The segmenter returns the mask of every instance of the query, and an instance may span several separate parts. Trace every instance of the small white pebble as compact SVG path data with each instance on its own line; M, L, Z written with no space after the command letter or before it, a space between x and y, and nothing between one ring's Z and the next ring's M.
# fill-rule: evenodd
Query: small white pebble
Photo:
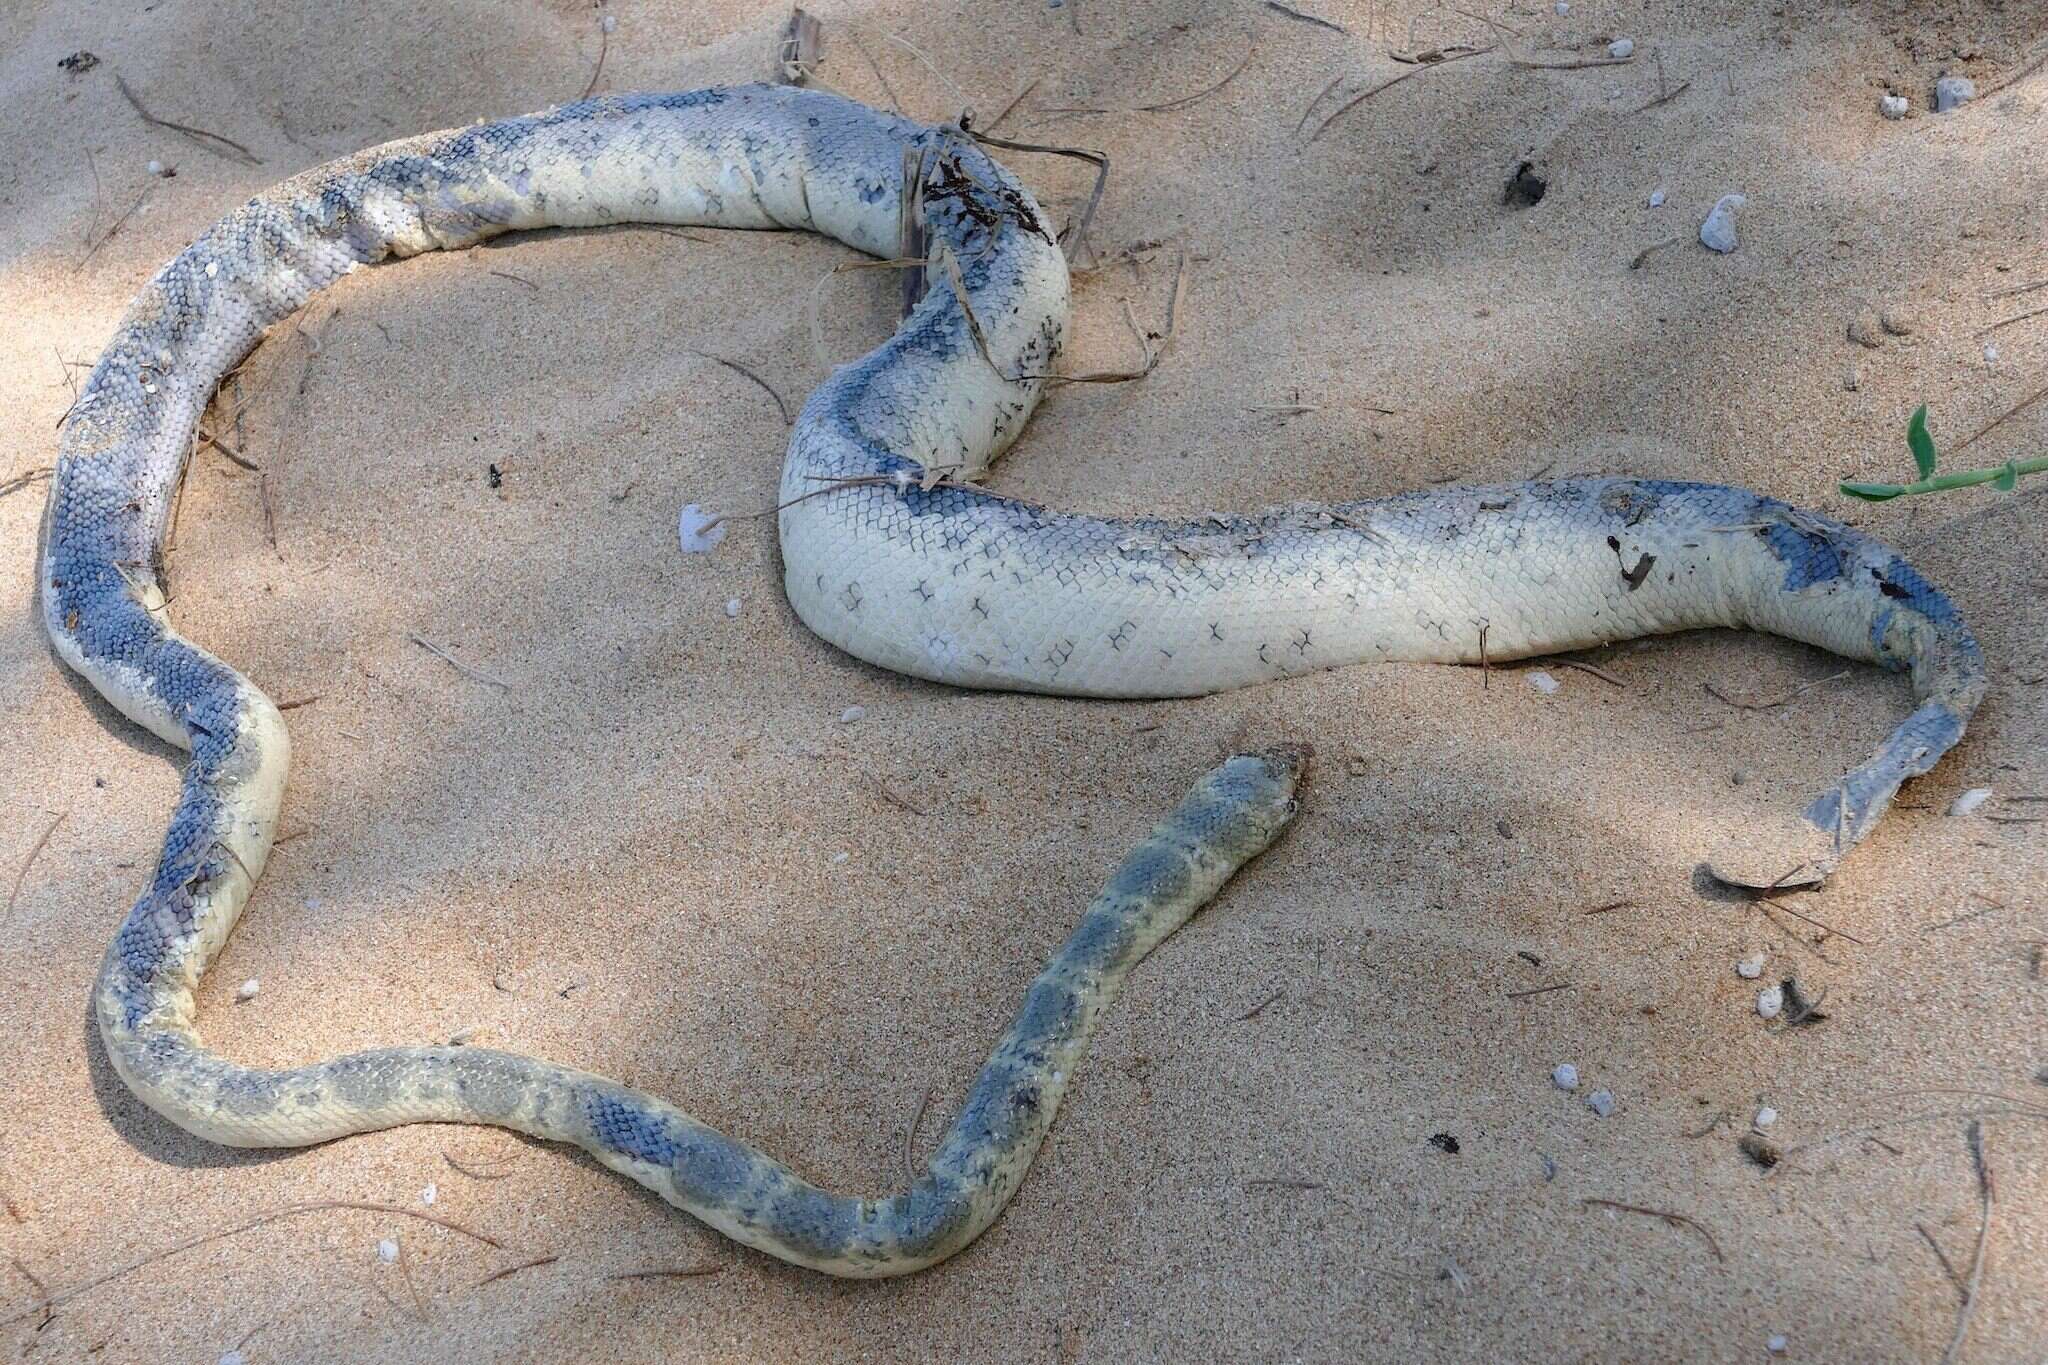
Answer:
M741 598L731 598L724 604L724 613L728 619L736 619L740 615L742 607Z
M1973 81L1967 77L1945 76L1938 79L1935 84L1935 112L1940 113L1949 112L1975 97L1976 89Z
M1783 1009L1783 991L1781 986L1774 985L1764 989L1758 993L1755 1007L1759 1016L1764 1019L1775 1018Z
M1650 194L1647 201L1648 207L1653 209L1661 207L1666 202L1667 196L1666 191L1660 187Z
M1571 7L1568 0L1556 0L1554 7L1555 13L1561 17L1569 15Z
M391 1238L380 1239L377 1245L377 1253L380 1260L386 1264L396 1263L399 1258L400 1252L398 1242Z
M1744 979L1756 979L1760 977L1767 962L1767 954L1759 952L1737 962L1735 969L1738 976Z
M1987 363L1996 363L1999 358L1999 352L1996 344L1985 346L1983 353L1984 358Z
M1783 1334L1775 1334L1766 1341L1766 1350L1773 1354L1784 1354L1789 1348L1789 1338Z
M1585 1104L1597 1117L1604 1118L1610 1116L1614 1110L1616 1102L1611 1092L1603 1089L1594 1092L1586 1098Z
M245 1365L245 1358L242 1352L237 1348L231 1348L221 1354L216 1365Z
M608 14L600 17L600 30L605 34L612 34L618 26L616 16Z
M1552 1074L1553 1083L1558 1088L1567 1092L1575 1090L1579 1086L1580 1078L1576 1066L1570 1063L1562 1063L1555 1068Z
M1966 816L1974 813L1994 795L1993 789L1986 787L1979 787L1967 790L1958 796L1951 805L1948 814L1952 816Z
M830 864L835 866L842 865L848 862L850 858L850 853L842 850L832 854L829 859Z
M684 553L708 553L724 539L728 528L720 518L709 515L697 504L687 504L680 510L678 523L681 548Z
M1629 58L1633 55L1635 45L1631 39L1625 38L1619 38L1609 44L1607 50L1609 57L1617 60Z
M216 278L220 269L217 261L209 261L204 268L204 273L207 278Z
M245 1002L255 999L260 989L259 979L253 977L242 982L235 992L235 999L239 1002Z
M1702 244L1719 253L1733 252L1738 244L1735 215L1747 202L1742 194L1729 194L1721 197L1701 224L1699 235Z
M1902 96L1888 94L1880 97L1879 106L1881 116L1887 120L1898 120L1905 117L1910 107L1910 101Z
M839 717L839 723L843 725L853 724L863 719L865 715L865 707L858 705L853 705L846 708Z
M433 1206L438 1200L438 1188L436 1183L430 1181L421 1191L420 1198L422 1205Z
M1779 1115L1775 1108L1765 1105L1758 1110L1753 1120L1754 1126L1758 1129L1767 1129L1777 1121Z
M1545 696L1558 692L1560 684L1557 679L1546 671L1536 670L1526 675L1530 685Z
M163 176L165 169L163 162L153 159L146 163L146 172L152 176Z

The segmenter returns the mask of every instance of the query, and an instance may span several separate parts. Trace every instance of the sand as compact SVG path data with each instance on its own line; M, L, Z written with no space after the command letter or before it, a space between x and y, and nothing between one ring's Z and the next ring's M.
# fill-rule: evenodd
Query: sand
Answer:
M272 334L242 377L241 470L210 449L193 460L171 563L177 620L295 709L285 842L201 995L201 1024L229 1056L267 1065L462 1032L654 1088L838 1187L892 1186L923 1094L927 1151L1034 971L1125 847L1222 751L1292 737L1321 755L1296 828L1132 979L1015 1204L979 1243L935 1272L891 1285L841 1286L739 1249L580 1156L486 1130L418 1127L285 1154L236 1154L184 1136L139 1107L110 1074L84 1005L106 936L142 881L175 793L177 760L58 667L28 600L44 484L0 497L0 708L0 885L61 814L0 923L4 1316L182 1238L313 1200L374 1201L459 1222L496 1246L392 1212L307 1211L154 1263L5 1328L7 1348L34 1360L574 1360L1753 1359L1936 1360L1951 1341L1972 1263L1983 1205L1964 1130L1977 1114L1996 1199L1961 1360L2038 1359L2048 1332L2043 970L2048 826L2048 742L2044 485L1856 506L1834 481L1906 474L1905 418L1923 400L1948 450L2041 387L2048 317L1982 330L2047 301L2048 253L2048 84L2030 4L1611 4L1486 9L1514 38L1453 8L1301 0L1345 34L1251 3L824 4L827 81L935 120L969 102L1014 138L1107 148L1116 170L1089 237L1101 255L1166 242L1077 283L1074 371L1129 365L1124 303L1156 330L1180 251L1189 291L1165 359L1146 382L1056 392L993 481L1063 507L1180 513L1551 473L1622 471L1742 482L1873 528L1947 588L1982 638L1995 683L1968 736L1822 892L1767 907L1714 894L1696 870L1715 842L1818 791L1904 715L1905 684L1862 667L1758 711L1707 694L1771 701L1842 666L1800 646L1719 632L1594 652L1543 696L1526 667L1349 669L1200 701L1125 705L957 692L880 673L824 647L787 610L770 522L745 519L708 558L676 552L676 507L766 508L787 430L774 401L708 352L751 368L790 404L889 328L896 285L815 239L634 230L545 235L359 274ZM784 11L721 0L613 0L614 33L583 3L79 5L15 0L0 63L0 480L48 465L73 382L146 275L233 203L296 170L384 138L576 97L604 51L600 89L674 88L764 75ZM1422 70L1388 52L1508 40L1530 62L1583 62L1628 35L1631 65L1532 69L1498 51ZM1984 465L2042 452L2048 406L2035 404L1954 458ZM1086 196L1085 166L1010 154L1057 216ZM257 165L143 123L113 83L118 72L152 112L244 143ZM1826 1019L1765 1025L1754 992L1793 975ZM1715 199L1741 191L1740 250L1716 257L1694 235ZM1946 71L2008 86L1941 118L1923 113ZM1913 331L1862 348L1845 331L1862 308L1912 310ZM1784 1160L1768 1175L1737 1149L1763 1104ZM1549 185L1532 207L1502 203L1521 161ZM1304 140L1342 97L1406 78ZM1944 813L1972 786L1999 794L1975 817ZM1913 98L1913 118L1878 118L1888 88Z

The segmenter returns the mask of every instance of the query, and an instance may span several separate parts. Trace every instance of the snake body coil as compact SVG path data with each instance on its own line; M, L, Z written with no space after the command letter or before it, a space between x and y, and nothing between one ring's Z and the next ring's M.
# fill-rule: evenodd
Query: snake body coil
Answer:
M1136 854L1036 985L924 1182L889 1202L833 1197L652 1097L510 1053L444 1048L382 1050L280 1073L240 1068L204 1049L193 1029L193 986L231 929L268 857L288 761L280 713L253 683L170 628L161 584L164 527L200 414L221 376L275 323L357 266L532 228L638 222L816 230L876 256L894 251L906 163L922 165L928 292L890 340L820 385L798 417L783 472L780 523L787 594L802 620L825 639L882 667L962 686L1121 697L1189 696L1367 660L1499 661L1701 626L1747 626L1911 672L1919 706L1885 743L1767 843L1797 880L1818 880L1877 821L1904 778L1927 770L1959 737L1986 684L1980 650L1949 603L1894 552L1848 527L1737 488L1605 477L1445 490L1196 521L1068 515L965 487L1018 435L1060 350L1068 311L1067 267L1042 210L1016 180L957 129L928 128L828 95L772 86L592 99L545 113L402 140L302 173L228 215L151 279L125 317L66 423L48 507L40 594L56 650L126 715L193 754L154 876L114 937L95 989L96 1015L116 1071L152 1107L189 1131L226 1143L287 1146L422 1119L496 1123L575 1143L733 1236L803 1265L848 1275L900 1274L951 1253L985 1227L1021 1177L1096 1016L1130 965L1279 829L1296 765L1284 755L1227 764Z

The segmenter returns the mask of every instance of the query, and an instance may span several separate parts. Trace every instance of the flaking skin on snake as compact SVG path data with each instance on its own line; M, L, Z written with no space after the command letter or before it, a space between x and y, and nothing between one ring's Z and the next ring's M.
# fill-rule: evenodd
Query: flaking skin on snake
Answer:
M1987 685L1981 650L1947 599L1892 550L1844 525L1737 487L1598 477L1431 491L1198 520L1090 517L1045 509L968 486L1022 431L1059 353L1067 322L1068 270L1047 218L1026 189L958 127L927 127L818 91L745 86L591 99L538 114L405 139L309 170L244 204L161 269L132 304L65 423L43 528L41 607L56 652L127 716L192 754L155 873L111 943L95 992L96 1014L116 1071L147 1104L187 1130L230 1144L295 1145L409 1121L495 1122L573 1142L741 1240L833 1274L898 1274L949 1254L987 1224L1022 1174L955 1130L928 1180L895 1201L841 1201L651 1097L532 1059L468 1049L385 1050L282 1073L243 1069L204 1049L193 1027L193 987L235 923L269 855L289 759L283 718L259 687L172 629L162 587L164 527L201 413L223 373L317 291L357 267L526 229L628 222L814 230L878 257L894 250L907 148L930 153L922 196L929 289L893 336L815 390L796 421L782 475L779 521L786 591L801 620L826 640L880 667L959 686L1107 697L1191 696L1373 660L1496 662L1710 625L1762 630L1910 673L1919 706L1870 757L1748 852L1713 865L1728 880L1760 885L1819 881L1875 825L1899 787L1955 745ZM961 1214L962 1171L987 1177ZM744 1217L728 1197L753 1191Z

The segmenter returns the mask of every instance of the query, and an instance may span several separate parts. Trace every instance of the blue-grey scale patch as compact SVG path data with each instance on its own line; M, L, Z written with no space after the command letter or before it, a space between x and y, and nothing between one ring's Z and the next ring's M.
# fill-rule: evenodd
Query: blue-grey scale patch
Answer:
M216 1104L218 1109L240 1117L256 1117L276 1110L284 1102L286 1078L283 1074L249 1068L226 1069L216 1092Z
M1762 532L1776 557L1787 566L1782 590L1794 593L1818 583L1839 579L1845 571L1842 556L1834 537L1780 522L1769 525Z
M1893 554L1887 562L1878 585L1879 591L1888 597L1900 601L1939 626L1952 629L1964 628L1959 615L1947 598L1900 556ZM1971 644L1974 651L1975 643L1972 638Z
M542 1068L530 1058L487 1049L455 1048L445 1054L447 1067L453 1075L462 1103L481 1116L496 1120L507 1118L515 1112L527 1092L528 1084Z
M1901 784L1908 778L1925 773L1961 738L1965 720L1942 702L1930 702L1922 706L1893 732L1872 759L1847 774L1831 789L1814 800L1804 813L1807 821L1836 838L1842 848L1859 841L1874 825Z
M861 1228L858 1210L859 1200L826 1192L806 1182L794 1181L767 1209L767 1218L779 1242L800 1254L820 1261L842 1256L853 1246Z
M1164 846L1154 840L1149 840L1130 855L1120 867L1108 889L1111 894L1151 900L1171 899L1185 890L1189 880L1189 869L1184 858L1169 845Z
M340 1057L323 1067L336 1098L362 1111L375 1111L388 1104L398 1092L398 1069L388 1053L366 1052Z
M898 1253L914 1259L924 1259L947 1249L957 1241L974 1214L974 1205L966 1190L955 1183L928 1177L919 1181L906 1193L889 1201L887 1206Z
M596 1140L606 1150L668 1170L672 1187L681 1197L727 1204L746 1187L754 1175L755 1159L747 1149L715 1131L650 1109L641 1097L622 1088L611 1089L591 1087L579 1095L582 1114Z
M1131 918L1119 909L1097 906L1087 912L1056 957L1056 965L1069 964L1085 965L1093 971L1123 960L1129 950L1134 930ZM1021 1014L1013 1028L1021 1030L1026 1027L1026 1020Z

